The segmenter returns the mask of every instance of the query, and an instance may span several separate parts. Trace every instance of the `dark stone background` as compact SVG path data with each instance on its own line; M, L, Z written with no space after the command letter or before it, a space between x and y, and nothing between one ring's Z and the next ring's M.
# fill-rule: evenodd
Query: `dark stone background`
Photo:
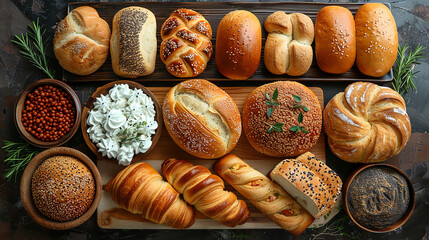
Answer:
M19 191L19 183L8 183L0 178L0 239L117 239L246 239L294 239L289 233L283 230L151 230L106 230L98 228L95 213L89 221L74 229L66 231L56 231L45 229L33 221L26 213L20 200ZM47 35L52 37L55 24L66 15L67 0L0 0L0 140L11 140L18 136L13 123L13 111L15 101L23 87L46 76L20 56L18 48L9 41L16 34L23 33L29 23L39 17L41 22L47 27ZM426 53L424 62L416 67L418 72L415 81L418 91L404 95L407 105L407 111L411 119L413 130L412 136L406 147L400 155L388 161L404 170L413 182L416 193L416 207L410 219L404 226L393 232L382 234L373 234L361 230L348 219L344 223L344 232L362 239L428 239L429 213L428 173L427 168L429 161L429 135L427 131L429 127L429 59ZM391 5L393 14L397 23L400 45L405 43L414 48L419 44L429 47L429 0L396 1L387 0ZM325 104L337 93L342 91L349 83L337 83L305 82L309 86L319 86L324 90ZM327 149L327 162L345 179L357 165L346 163L338 159ZM70 84L78 94L83 104L101 83L86 83L84 84ZM82 151L94 159L94 157L84 143L81 134L76 134L66 145ZM313 235L319 233L322 229L306 230L298 239L311 239ZM148 86L171 86L175 83L144 83ZM331 239L349 239L349 237L323 235L322 238ZM56 79L61 79L61 69L56 65ZM321 1L324 2L368 2L364 1L348 0L350 1ZM56 63L52 51L50 51L51 62ZM239 84L255 85L255 82L243 82ZM2 160L0 166L0 172L4 171L4 165ZM343 212L333 220L346 216ZM0 159L4 159L4 154L1 150ZM51 43L48 49L52 49Z

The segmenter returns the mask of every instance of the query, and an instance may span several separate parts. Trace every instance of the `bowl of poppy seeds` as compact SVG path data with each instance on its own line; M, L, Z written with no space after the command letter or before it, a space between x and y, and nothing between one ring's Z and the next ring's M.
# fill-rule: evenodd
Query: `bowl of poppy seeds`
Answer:
M414 208L415 202L415 195L413 186L406 174L396 167L388 164L373 164L360 167L353 173L349 177L343 189L344 205L346 212L355 224L367 231L376 233L380 233L392 231L403 225L410 217Z
M101 177L95 164L84 154L77 150L65 147L59 147L50 149L44 151L34 157L26 168L21 181L21 198L24 206L29 215L38 223L44 227L58 230L69 229L77 226L88 220L95 211L99 202L101 194Z

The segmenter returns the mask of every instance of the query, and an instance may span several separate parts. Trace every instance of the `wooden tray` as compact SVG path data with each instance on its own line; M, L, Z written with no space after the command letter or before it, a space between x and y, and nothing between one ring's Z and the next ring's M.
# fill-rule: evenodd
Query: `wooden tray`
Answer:
M116 12L125 7L134 6L139 6L144 7L150 10L156 15L157 23L158 56L157 56L155 73L148 76L138 78L134 81L150 81L155 79L158 81L182 81L183 79L175 77L168 73L164 65L159 57L159 47L161 42L160 31L161 26L174 10L181 8L190 8L200 13L210 22L213 32L212 42L215 47L217 27L222 17L231 11L239 9L248 10L255 14L262 24L267 16L276 11L282 10L288 13L296 12L300 12L309 16L314 22L319 10L324 7L333 4L325 3L298 3L288 2L268 3L264 2L244 3L218 2L149 2L127 3L78 3L69 3L68 7L68 11L80 6L90 6L95 8L103 19L111 26L112 20ZM286 75L275 75L270 73L265 67L263 63L263 50L267 33L263 28L262 36L263 37L261 61L256 72L249 80L258 81L287 80L308 81L360 81L385 82L393 80L392 70L381 78L374 78L361 74L355 65L351 70L343 74L337 75L325 73L318 68L315 59L313 59L313 64L307 73L300 77L293 77ZM124 79L114 74L109 57L105 64L96 72L88 76L80 76L64 71L63 80L74 82L105 81ZM218 72L213 54L204 72L197 77L213 81L231 81ZM354 14L363 3L354 3L350 4L342 3L335 3L335 5L343 6L349 9Z
M132 214L118 208L118 206L112 201L109 193L103 191L97 212L98 225L102 228L117 229L173 229L167 226L153 223L143 219L137 215ZM177 146L164 129L156 146L151 152L144 156L144 161L149 163L159 172L163 161L172 157L188 160L195 164L199 164L211 169L216 160L202 160L190 155ZM283 158L277 158L266 156L255 151L248 142L243 132L239 141L232 153L245 160L249 165L266 175ZM238 226L235 228L253 229L280 228L246 200L246 202L250 211L250 217L244 225ZM106 184L111 179L124 167L119 165L114 161L102 158L98 158L97 163L102 179L102 185ZM223 89L231 96L241 112L245 101L250 93L256 87L224 87ZM229 228L211 219L207 218L201 214L197 214L197 219L191 229L227 229ZM317 143L311 150L320 160L325 161L325 139L323 131ZM166 87L148 87L161 103L170 88ZM321 88L315 87L309 87L316 95L323 110L323 93ZM235 193L241 199L245 199L229 185L226 189Z

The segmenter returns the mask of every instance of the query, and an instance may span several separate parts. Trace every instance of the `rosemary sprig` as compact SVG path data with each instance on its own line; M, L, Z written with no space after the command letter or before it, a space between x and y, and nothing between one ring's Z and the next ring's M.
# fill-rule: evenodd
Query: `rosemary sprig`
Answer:
M414 69L416 64L420 64L424 54L425 47L419 44L415 50L411 49L407 51L409 47L405 44L401 47L400 45L398 48L398 54L395 62L395 66L393 68L393 75L392 88L396 91L401 95L407 93L408 91L417 89L413 81L413 79L418 72L415 72Z
M10 40L23 50L19 52L35 66L41 70L51 78L53 79L55 75L54 70L50 69L47 61L46 50L46 45L49 38L47 38L44 42L43 38L46 32L46 31L43 27L43 25L39 25L39 19L38 19L28 26L29 30L27 33L19 35L15 35L16 40Z
M9 183L13 178L16 183L16 179L20 171L30 162L32 158L40 152L41 150L25 142L15 142L4 140L4 145L2 148L5 152L5 158L4 162L8 165L3 176Z
M341 239L341 237L345 236L349 237L353 239L357 238L357 235L348 234L346 231L345 226L346 222L348 218L349 217L345 216L341 218L340 218L325 226L325 228L320 232L316 234L312 234L312 240L321 239L324 237L330 236L339 239Z

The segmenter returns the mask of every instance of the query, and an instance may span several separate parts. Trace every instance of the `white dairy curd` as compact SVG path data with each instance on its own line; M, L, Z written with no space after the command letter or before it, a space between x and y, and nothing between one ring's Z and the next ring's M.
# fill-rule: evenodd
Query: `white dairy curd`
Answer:
M155 107L152 99L148 96L140 89L130 89L127 84L116 84L106 95L102 95L95 100L93 109L89 112L87 120L88 127L87 132L92 142L98 147L98 151L104 156L117 159L119 164L126 166L130 164L134 155L146 152L152 144L151 135L155 134L158 124L155 120Z

